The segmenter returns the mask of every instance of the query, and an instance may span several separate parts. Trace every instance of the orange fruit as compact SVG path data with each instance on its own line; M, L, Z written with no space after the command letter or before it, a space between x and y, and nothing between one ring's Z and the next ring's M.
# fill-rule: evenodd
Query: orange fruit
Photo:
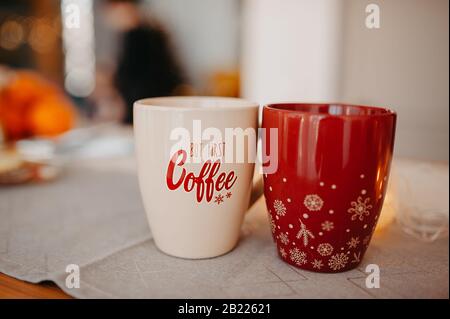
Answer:
M75 119L75 113L73 107L68 101L61 97L48 97L40 100L31 107L28 114L28 126L31 133L38 136L53 136L58 135L67 131L73 127Z
M35 135L53 136L64 132L72 128L75 117L75 111L71 104L62 94L56 86L34 73L26 71L17 71L8 84L0 90L0 126L3 130L7 140L15 140Z

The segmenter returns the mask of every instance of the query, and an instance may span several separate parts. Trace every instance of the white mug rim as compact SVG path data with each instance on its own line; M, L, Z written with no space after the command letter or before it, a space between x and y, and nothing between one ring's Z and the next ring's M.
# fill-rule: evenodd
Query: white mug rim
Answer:
M209 112L214 111L232 111L250 109L259 109L259 104L251 101L240 98L213 96L169 96L167 97L156 97L143 99L139 100L134 103L134 108L164 111L205 111Z

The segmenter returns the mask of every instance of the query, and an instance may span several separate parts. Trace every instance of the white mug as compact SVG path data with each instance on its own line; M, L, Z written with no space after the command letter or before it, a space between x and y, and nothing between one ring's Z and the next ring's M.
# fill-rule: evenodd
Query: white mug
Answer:
M248 208L252 186L254 163L251 158L256 151L257 126L258 122L258 104L235 98L209 97L164 97L139 100L134 105L134 130L139 182L141 193L149 224L156 246L165 253L177 257L195 259L215 257L229 252L237 244L244 215ZM231 132L244 132L245 141L239 144L237 138L229 139ZM236 159L245 153L245 159Z

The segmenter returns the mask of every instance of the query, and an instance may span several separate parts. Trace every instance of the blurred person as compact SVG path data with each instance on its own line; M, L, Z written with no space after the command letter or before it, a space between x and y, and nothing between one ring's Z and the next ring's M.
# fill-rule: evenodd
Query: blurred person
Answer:
M105 12L108 25L120 32L122 37L116 71L113 77L114 84L125 103L124 123L132 124L133 104L136 100L149 97L166 96L176 94L183 85L184 77L170 47L168 38L164 31L153 22L147 21L139 11L139 0L105 0Z

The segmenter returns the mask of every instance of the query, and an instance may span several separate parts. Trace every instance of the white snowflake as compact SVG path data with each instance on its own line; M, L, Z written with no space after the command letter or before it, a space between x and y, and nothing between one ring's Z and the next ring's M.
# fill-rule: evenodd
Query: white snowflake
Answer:
M286 208L282 201L280 200L275 200L273 204L273 206L277 215L282 216L284 216L286 213Z
M288 234L284 233L280 233L278 236L278 237L282 244L287 245L288 245L290 241L289 242Z
M351 220L355 221L354 220L358 219L363 222L364 216L369 216L370 212L370 209L372 209L372 205L370 203L370 198L366 198L364 199L360 196L359 196L356 201L352 201L351 204L351 208L348 209L348 213L352 214L351 219Z
M305 264L307 263L306 254L306 253L301 251L297 248L294 248L289 250L290 256L290 258L295 264L300 265Z
M336 270L334 271L339 270L345 267L347 263L349 258L348 257L345 253L340 253L333 255L329 260L328 265L331 269Z
M281 256L284 258L288 255L287 254L284 248L280 248L279 251Z
M317 248L317 252L322 256L328 256L332 254L333 250L334 250L332 245L328 243L320 243Z
M349 249L354 248L358 247L357 246L360 242L359 237L354 238L353 236L347 243Z
M306 228L306 225L301 221L303 220L299 219L300 225L300 229L296 236L299 240L301 238L303 241L304 246L307 246L309 242L309 238L313 239L315 238L312 232Z
M353 261L352 259L351 263L359 263L361 259L360 256L361 256L361 252L357 252L359 253L354 253L353 256Z
M310 211L320 211L324 203L322 199L317 195L315 194L310 194L312 195L307 195L304 200L304 204L306 208Z
M326 220L328 221L325 221L321 224L322 230L327 231L332 231L330 230L334 229L334 223L330 221Z
M320 260L316 259L315 258L313 262L311 262L311 263L313 267L313 268L317 269L321 269L323 266L323 262Z

